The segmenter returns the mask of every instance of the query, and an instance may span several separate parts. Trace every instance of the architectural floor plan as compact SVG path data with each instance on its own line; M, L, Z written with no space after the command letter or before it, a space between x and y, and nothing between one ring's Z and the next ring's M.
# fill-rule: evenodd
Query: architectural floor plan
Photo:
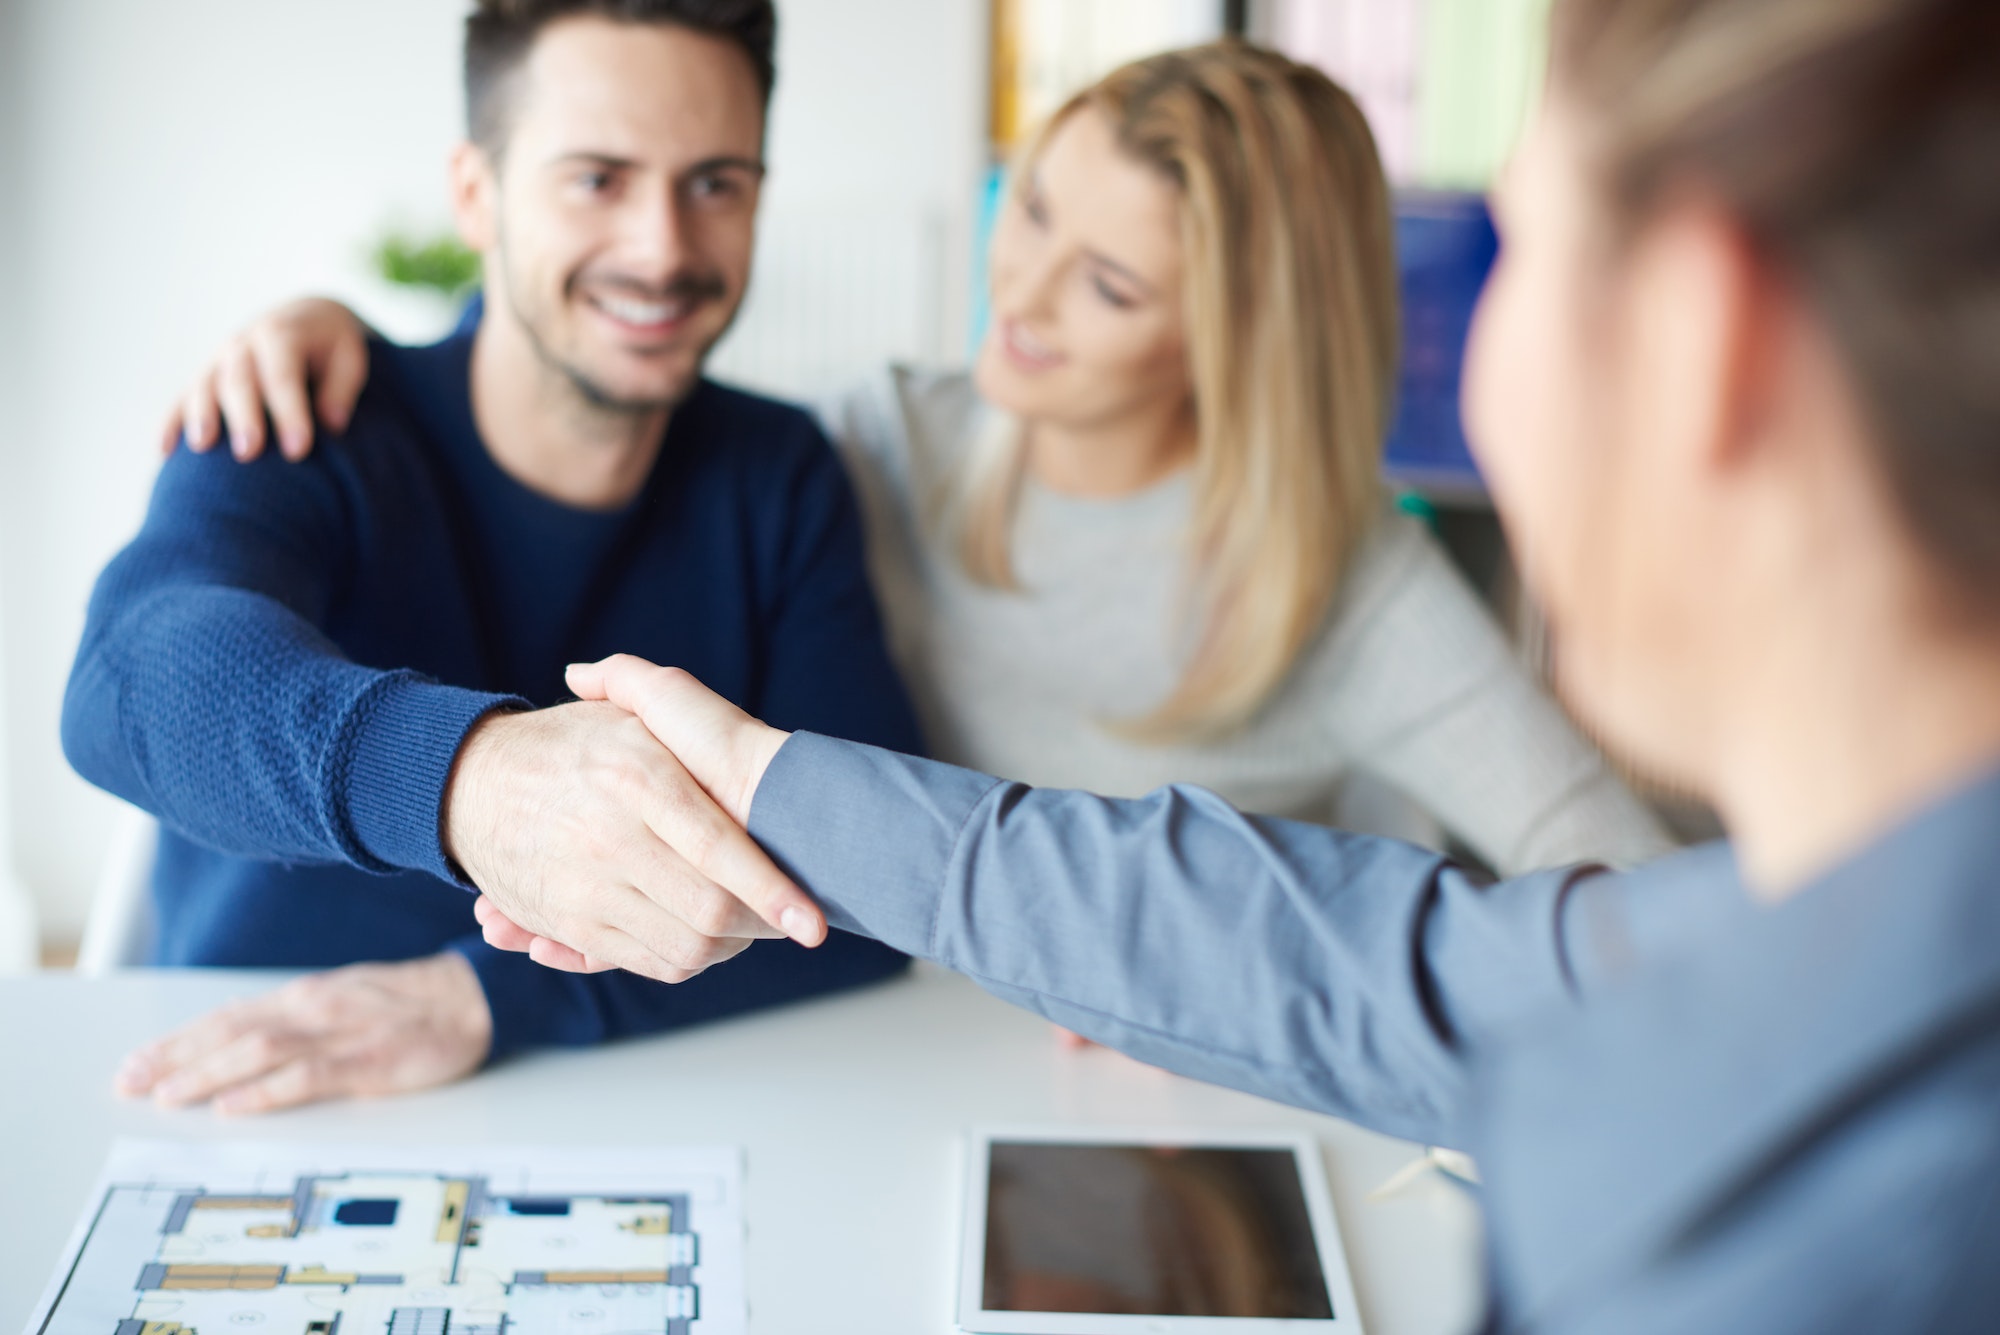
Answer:
M741 1156L736 1150L414 1150L120 1142L34 1325L36 1335L735 1335L743 1330Z

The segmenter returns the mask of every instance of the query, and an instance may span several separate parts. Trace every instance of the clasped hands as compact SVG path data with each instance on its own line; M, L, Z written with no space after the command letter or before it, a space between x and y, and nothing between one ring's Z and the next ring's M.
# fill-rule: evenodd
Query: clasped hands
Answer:
M768 727L704 687L687 672L622 655L569 669L568 684L580 702L553 710L491 718L467 739L445 808L446 847L482 893L475 910L489 945L529 953L539 964L577 972L621 968L672 984L735 956L757 939L786 937L808 947L822 943L828 930L822 910L778 869L746 832L751 803L764 772L789 734ZM589 745L570 745L568 711L589 711ZM576 773L582 781L543 787L549 762Z
M474 909L488 943L572 972L621 968L670 983L683 981L765 939L783 937L816 947L827 935L824 914L770 860L744 829L759 780L788 735L765 726L682 672L621 655L568 673L579 702L539 711L490 715L467 734L447 788L440 821L446 850L482 894ZM134 1052L117 1076L118 1091L175 1106L210 1100L223 1113L263 1112L321 1099L406 1092L455 1080L480 1066L492 1043L492 1019L479 979L462 955L450 951L410 962L348 966L300 979L273 993L228 1006Z

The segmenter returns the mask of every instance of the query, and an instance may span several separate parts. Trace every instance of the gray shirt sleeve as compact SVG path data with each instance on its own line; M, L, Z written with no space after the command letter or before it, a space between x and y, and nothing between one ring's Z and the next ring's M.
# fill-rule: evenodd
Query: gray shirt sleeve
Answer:
M1462 1143L1468 1069L1481 1043L1525 1012L1568 1001L1573 987L1560 928L1564 902L1589 871L1546 871L1494 886L1415 846L1240 813L1201 788L1169 787L1134 801L1026 787L947 766L801 732L785 744L759 784L750 832L826 908L831 922L966 974L995 994L1142 1060L1197 1078L1356 1121L1397 1136L1443 1144Z

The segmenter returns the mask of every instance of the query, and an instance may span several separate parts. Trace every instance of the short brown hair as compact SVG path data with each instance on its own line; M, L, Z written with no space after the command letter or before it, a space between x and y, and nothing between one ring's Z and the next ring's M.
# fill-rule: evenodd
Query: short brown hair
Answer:
M595 16L622 23L672 25L733 41L751 61L767 106L774 87L777 17L773 0L478 0L466 21L463 70L468 136L491 151L505 142L507 126L508 83L547 26L573 16Z
M1834 340L1878 439L1874 461L1915 542L1968 608L2000 615L2000 4L1993 0L1560 0L1554 12L1553 88L1586 115L1593 168L1622 227L1638 225L1678 186L1691 185L1718 195L1761 249L1789 273Z

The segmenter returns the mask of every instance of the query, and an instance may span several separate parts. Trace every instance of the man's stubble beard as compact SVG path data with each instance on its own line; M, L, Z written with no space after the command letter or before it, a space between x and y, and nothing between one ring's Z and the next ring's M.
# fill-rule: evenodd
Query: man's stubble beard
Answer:
M594 417L641 418L673 410L681 404L699 381L709 354L731 327L740 308L740 302L713 336L699 348L686 381L661 398L632 398L618 395L594 379L587 370L563 358L551 345L521 303L521 286L515 282L503 228L494 252L506 275L507 315L515 321L540 365L575 395L575 405ZM678 275L667 284L666 295L670 300L676 293L712 301L724 300L729 296L726 282L714 274L689 273ZM561 300L564 305L574 303L577 274L565 279Z

